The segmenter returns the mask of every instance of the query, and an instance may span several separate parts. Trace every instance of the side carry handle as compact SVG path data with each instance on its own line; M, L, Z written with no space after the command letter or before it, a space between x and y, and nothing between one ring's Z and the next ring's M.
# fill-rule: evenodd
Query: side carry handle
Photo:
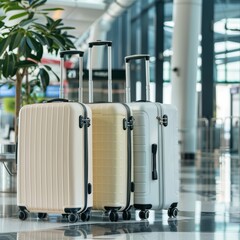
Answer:
M111 52L112 46L112 42L110 41L105 41L97 40L99 41L90 42L88 43L89 47L89 54L88 52L89 60L89 103L93 103L93 77L92 72L93 74L92 59L92 50L93 46L107 46L108 48L108 102L112 102L112 56Z
M82 102L83 98L82 96L83 96L82 92L83 86L83 58L84 52L79 50L66 50L60 52L60 85L59 94L59 98L63 99L64 94L63 83L63 78L64 60L64 56L67 55L78 55L79 57L79 80L78 97L78 101L81 102Z
M145 59L146 77L145 75L146 87L146 101L149 101L150 99L150 80L149 63L150 55L148 54L135 54L137 55L133 55L127 56L125 58L125 62L126 80L126 103L132 102L131 101L131 96L130 79L130 61L133 60L141 59Z
M156 161L157 145L158 144L152 144L152 161L153 159L152 168L153 166L152 175L152 180L157 180L158 178L157 170Z

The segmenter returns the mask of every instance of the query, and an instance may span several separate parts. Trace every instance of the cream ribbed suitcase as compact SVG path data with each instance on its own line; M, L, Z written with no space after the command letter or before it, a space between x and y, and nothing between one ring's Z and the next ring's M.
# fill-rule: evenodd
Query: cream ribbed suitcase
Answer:
M173 217L177 216L177 207L179 187L179 166L178 145L177 110L173 105L154 102L149 102L150 89L149 82L149 55L143 55L134 55L125 57L126 69L126 102L131 109L135 120L133 133L134 151L134 181L135 185L134 198L134 208L141 210L138 216L142 219L147 219L149 216L149 209L157 210L168 209L168 215ZM145 59L146 67L146 97L147 101L133 102L130 103L130 61L134 59Z
M80 214L82 221L89 220L93 197L92 196L92 128L90 122L92 117L91 110L87 105L77 102L70 102L64 99L55 99L45 103L26 105L20 110L19 125L18 150L17 161L18 159L17 188L17 204L20 208L19 217L22 221L27 218L27 212L33 212L38 213L38 218L45 218L47 213L54 213L67 215L69 222L76 222ZM63 67L63 58L65 54L80 54L80 65L82 68L82 60L83 52L77 51L65 51L60 53L61 59L61 70ZM61 80L60 95L63 93ZM82 78L80 82L80 90L82 85Z
M93 186L94 190L93 209L98 210L103 210L109 213L109 217L111 221L118 221L118 211L123 211L123 220L127 220L131 218L130 209L133 202L133 193L132 157L132 137L133 121L131 112L129 108L126 104L116 103L112 103L111 70L111 47L112 43L108 41L104 42L99 41L89 43L89 56L90 60L89 77L89 106L92 110L93 140ZM92 47L101 45L108 45L108 103L93 103L92 61L91 63L92 53Z

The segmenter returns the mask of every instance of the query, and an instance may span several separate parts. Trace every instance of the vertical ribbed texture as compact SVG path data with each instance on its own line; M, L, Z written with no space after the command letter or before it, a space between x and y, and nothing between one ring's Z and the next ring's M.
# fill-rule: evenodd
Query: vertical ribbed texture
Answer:
M70 124L71 110L68 104L33 104L25 107L22 111L20 117L20 123L19 146L21 149L19 152L19 174L18 205L26 206L30 211L43 212L63 212L63 206L68 206L70 202L69 196L71 187L69 174L70 168L70 140L71 126Z

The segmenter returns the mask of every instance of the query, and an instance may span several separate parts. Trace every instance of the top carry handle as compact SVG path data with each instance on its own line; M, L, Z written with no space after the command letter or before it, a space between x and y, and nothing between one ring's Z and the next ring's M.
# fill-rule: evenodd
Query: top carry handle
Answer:
M111 54L112 42L110 41L102 41L98 40L100 41L90 42L89 43L89 103L93 103L93 86L92 65L92 50L93 46L106 46L107 44L108 50L108 102L112 102L112 62L111 64L112 58Z
M63 76L64 60L64 56L67 55L72 55L76 54L79 55L79 80L78 97L78 101L81 102L83 101L83 95L82 91L83 87L83 57L84 53L83 51L75 50L67 50L65 51L61 51L60 54L60 82L59 97L62 98L64 97L63 80Z
M150 56L147 54L136 54L138 55L134 55L126 56L125 59L126 79L126 103L132 102L131 101L131 96L130 79L130 61L133 60L141 59L145 59L146 75L146 100L149 101L150 99L150 77L149 66L149 62Z

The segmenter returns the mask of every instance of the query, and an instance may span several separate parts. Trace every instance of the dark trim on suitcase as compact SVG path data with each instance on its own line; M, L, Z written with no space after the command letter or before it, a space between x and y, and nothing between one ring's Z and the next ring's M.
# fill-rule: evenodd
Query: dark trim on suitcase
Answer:
M132 168L132 139L131 132L133 129L133 124L134 120L132 115L131 117L131 111L128 105L123 103L127 111L127 129L126 127L127 133L127 150L128 160L127 158L128 163L128 167L127 180L128 178L127 185L127 200L126 207L122 210L125 211L126 211L130 209L131 207L130 203L131 201L131 192L135 191L134 190L134 184L131 180Z
M84 192L85 203L83 208L81 211L81 213L87 210L87 206L88 194L91 194L92 192L92 187L91 183L88 182L88 128L90 125L90 120L87 115L87 110L86 106L82 103L78 103L83 107L84 113L84 121L82 117L81 120L83 120L82 125L78 126L81 127L79 128L84 127L84 164L84 189L85 187Z
M144 211L147 209L151 209L152 208L152 204L134 204L134 208Z

